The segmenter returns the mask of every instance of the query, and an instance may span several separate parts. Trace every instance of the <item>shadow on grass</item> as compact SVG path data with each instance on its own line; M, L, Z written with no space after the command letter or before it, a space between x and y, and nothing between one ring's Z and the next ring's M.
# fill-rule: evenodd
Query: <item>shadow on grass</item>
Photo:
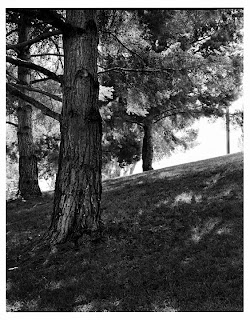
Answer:
M7 311L77 311L81 312L104 311L161 311L170 312L193 311L242 311L243 307L242 276L242 166L229 167L221 165L197 172L184 172L180 175L151 180L146 176L133 181L129 184L107 188L103 195L102 207L105 229L102 242L94 244L87 239L82 239L81 249L75 252L70 243L61 246L58 252L51 257L48 264L43 264L49 252L47 247L40 247L34 255L29 255L32 244L27 239L27 231L32 232L33 224L39 228L36 221L41 221L41 229L45 228L52 203L51 198L46 198L39 204L30 203L18 208L19 212L10 207L8 220L10 231L8 245L7 268L18 267L7 272ZM18 228L13 224L19 215L20 219ZM19 240L13 243L14 234Z

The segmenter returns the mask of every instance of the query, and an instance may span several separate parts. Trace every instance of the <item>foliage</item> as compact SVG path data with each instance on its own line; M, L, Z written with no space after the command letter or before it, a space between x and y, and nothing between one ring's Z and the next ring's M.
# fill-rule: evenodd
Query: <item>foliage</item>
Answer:
M196 140L198 133L198 129L192 129L191 125L192 125L193 121L190 121L189 125L187 119L185 125L181 125L180 121L173 130L173 121L178 121L178 119L173 119L171 120L167 118L160 121L154 127L153 139L154 145L154 160L158 161L167 156L169 156L177 150L187 150L194 147L197 143ZM185 119L181 118L180 120L182 121Z
M112 129L107 130L103 135L103 154L104 152L103 160L105 164L113 159L117 159L120 166L121 167L131 164L140 160L141 146L138 130L136 126L124 123L121 128L117 127Z
M100 61L103 72L101 76L102 83L114 87L114 99L110 103L110 117L119 118L124 121L133 122L142 127L148 120L158 124L154 127L154 135L159 140L158 145L165 144L165 152L168 153L179 145L174 137L174 131L182 129L181 124L187 124L187 129L191 121L202 116L213 117L223 116L225 108L238 98L242 88L242 49L241 45L242 37L242 10L221 10L125 10L122 23L113 24L102 40ZM158 122L167 117L169 122L161 122L161 127L168 123L164 131L168 131L172 120L172 133L168 135L159 135ZM195 139L195 135L191 133L190 137ZM155 150L157 153L159 149L155 144ZM165 143L167 140L169 144L168 149ZM181 146L182 141L178 140Z
M237 126L241 128L242 132L243 132L244 116L243 110L238 109L237 111L236 109L234 113L230 115L230 124L231 122L233 126Z
M100 101L110 104L106 111L101 110L104 121L104 141L108 135L111 142L104 144L104 165L108 159L118 158L119 163L131 163L131 159L139 159L139 140L142 136L140 126L133 132L124 130L124 121L128 127L131 122L141 126L149 119L158 124L154 126L155 158L161 157L164 152L168 153L179 145L186 147L183 143L186 139L176 139L176 131L185 129L179 124L187 123L187 131L191 121L201 116L217 117L224 115L224 108L239 96L243 69L242 39L243 13L242 9L190 10L160 9L152 10L144 9L132 10L99 10L100 37L98 66L100 85ZM62 36L54 33L57 29L46 15L44 10L33 9L28 11L24 9L22 13L26 14L31 28L30 38L34 38L50 32L51 36L31 45L31 61L57 75L63 75L63 59ZM61 113L61 103L55 97L61 98L61 83L53 80L41 81L46 77L39 71L31 70L31 82L33 88L42 91L50 96L35 92L29 94L41 103L55 113ZM16 43L16 25L19 20L19 9L9 9L7 13L7 38L8 46ZM8 83L16 84L16 67L8 63ZM8 112L13 114L15 107L15 99L8 94L7 100ZM16 49L8 49L9 55L16 57ZM189 136L189 147L193 144L191 137L195 140L195 136L192 132ZM65 14L64 10L55 10L64 19ZM107 157L107 146L112 149ZM103 114L108 111L110 119ZM116 125L106 131L112 123ZM169 126L172 120L172 133ZM169 120L160 122L165 118Z
M160 52L174 44L177 39L180 43L183 51L190 49L192 45L196 44L196 49L207 55L216 53L216 50L223 50L221 46L224 46L237 41L242 41L243 11L242 9L214 9L168 10L158 9L156 10L138 10L139 21L148 27L149 38L152 46L154 46L155 51Z

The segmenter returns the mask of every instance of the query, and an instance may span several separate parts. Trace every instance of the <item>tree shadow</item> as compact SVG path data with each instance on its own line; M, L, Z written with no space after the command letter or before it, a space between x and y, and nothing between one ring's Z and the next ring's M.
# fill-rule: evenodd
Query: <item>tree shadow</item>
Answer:
M93 243L86 238L82 240L79 251L75 251L70 243L60 246L59 251L51 257L46 265L42 264L50 248L40 247L33 256L28 254L28 259L24 260L24 256L15 261L10 257L8 267L19 267L7 272L7 294L9 311L74 311L78 312L156 311L171 312L194 311L242 311L243 298L242 243L243 226L242 173L241 169L233 170L221 166L217 167L213 165L209 170L193 171L183 173L172 178L168 176L157 179L146 178L134 180L135 183L121 184L106 190L103 195L102 212L104 226L103 241L99 243ZM31 251L31 243L20 241L13 251L17 257L21 250ZM48 214L41 205L39 213L43 222ZM25 225L30 230L38 216ZM31 209L37 213L38 207Z

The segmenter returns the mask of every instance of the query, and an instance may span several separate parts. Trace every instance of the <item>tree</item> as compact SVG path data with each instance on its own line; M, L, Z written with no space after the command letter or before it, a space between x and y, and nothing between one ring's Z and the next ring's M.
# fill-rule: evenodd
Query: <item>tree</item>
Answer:
M45 24L46 32L43 32L28 42L33 44L41 40L62 33L63 37L64 61L64 76L62 77L42 66L31 62L25 62L24 60L7 57L7 61L12 64L25 67L34 70L63 85L63 103L61 115L53 111L37 100L24 94L14 84L8 84L7 88L10 93L30 103L45 113L60 121L61 125L61 139L58 170L54 200L54 207L50 229L51 244L54 245L65 241L70 237L75 239L84 232L98 231L100 226L101 175L101 137L102 125L98 107L98 97L99 85L97 77L97 47L98 43L97 14L96 10L67 10L65 21L64 13L47 9L35 10L18 9L34 21L38 21L41 25ZM14 49L10 45L7 49Z
M19 160L19 187L18 187L20 195L24 198L27 198L42 195L38 183L38 175L37 160L34 149L32 130L32 107L28 104L23 101L19 100L18 102L17 115L18 126L17 131L18 142ZM18 40L20 43L28 40L29 32L29 28L27 24L23 15L20 15L18 23ZM30 78L29 70L20 66L18 68L18 75L17 77L19 82L29 86ZM18 54L18 58L25 61L29 61L29 47L24 47L19 50ZM23 93L26 91L22 89Z
M241 32L242 24L242 10L143 10L128 12L126 16L126 24L120 26L118 39L118 29L114 38L119 40L119 49L112 43L102 51L106 57L103 62L108 70L118 82L116 95L120 95L120 116L129 121L133 121L141 125L144 131L142 154L144 171L152 169L153 150L152 139L153 125L157 122L166 117L178 116L186 119L197 118L201 116L222 116L225 105L236 99L240 89L235 80L236 76L235 69L235 56L229 56L232 45L238 46L242 38ZM131 26L133 26L133 37L131 37ZM124 73L117 77L117 72Z
M60 121L60 115L47 107L48 100L41 104L43 95L55 99L60 99L60 97L44 91L33 86L41 76L41 71L55 79L57 79L55 74L34 63L34 52L36 53L45 48L43 47L50 45L50 38L53 42L52 36L58 35L58 30L49 32L46 24L39 20L26 14L25 10L19 9L7 9L6 15L7 39L7 59L7 112L13 115L19 115L11 125L20 126L18 137L19 143L18 152L20 156L19 167L20 183L19 192L26 198L30 196L37 196L40 192L38 185L38 179L37 158L36 146L34 146L34 132L32 132L32 127L36 129L34 122L34 105L40 109L45 114ZM42 95L37 97L37 92Z
M92 10L67 10L65 23L70 26L69 30L65 30L63 34L64 56L64 72L63 103L61 129L61 138L58 175L57 176L54 200L54 207L51 226L51 241L53 245L65 241L70 235L74 240L81 236L85 231L98 232L100 228L101 175L101 145L102 123L101 117L98 108L98 94L99 86L97 76L97 56L98 34L96 15L96 11Z
M41 41L63 34L64 74L54 70L49 66L8 56L7 61L13 65L28 68L35 74L32 84L50 79L61 85L63 94L61 114L47 107L36 99L20 91L15 82L7 83L7 89L11 94L26 101L61 123L61 139L58 170L55 191L54 206L50 229L50 241L52 246L70 239L77 240L85 232L98 235L100 228L101 174L101 147L102 121L98 107L98 92L99 88L98 77L108 73L121 72L124 78L119 95L114 97L116 104L127 121L134 122L149 128L148 121L160 122L164 117L172 117L173 122L182 123L184 119L197 114L213 114L218 111L218 102L223 98L228 100L228 92L222 96L218 91L213 79L218 78L222 67L230 65L224 53L224 61L219 59L215 61L206 55L211 49L211 45L202 47L207 41L206 35L203 43L198 36L191 47L184 45L185 41L178 38L189 15L181 14L178 9L169 15L169 21L174 37L168 36L170 43L162 53L158 42L154 42L157 50L150 46L150 38L142 28L133 29L132 35L128 36L128 31L131 26L130 22L139 25L129 11L118 13L118 24L113 26L118 32L121 24L125 29L121 36L127 39L125 43L115 34L104 28L103 33L116 40L119 45L115 50L116 54L115 58L108 54L103 57L104 64L97 69L98 39L97 14L96 10L65 10L33 9L17 9L40 26L38 34L28 41L32 45ZM19 49L27 45L27 42L16 45L7 45L8 50ZM103 19L108 21L108 26L112 29L112 20L104 14ZM132 112L135 101L140 101L138 109ZM60 99L57 95L49 93L52 99ZM194 18L190 33L195 31ZM159 84L158 94L152 94ZM205 29L211 39L210 28ZM203 50L204 56L198 54ZM38 94L42 90L36 88ZM34 87L30 88L25 88L34 91ZM49 92L42 92L43 96ZM189 39L189 34L184 37ZM110 46L108 41L105 46Z

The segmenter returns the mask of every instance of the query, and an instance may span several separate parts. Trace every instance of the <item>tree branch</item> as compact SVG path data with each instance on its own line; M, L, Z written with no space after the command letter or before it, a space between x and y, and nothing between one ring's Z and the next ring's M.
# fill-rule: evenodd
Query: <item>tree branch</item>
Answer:
M71 27L71 25L67 23L63 20L61 15L56 12L55 10L45 9L41 9L39 10L41 14L45 19L48 18L52 21L53 25L54 26L59 29L63 31L65 31L65 27L68 30L69 27Z
M11 30L6 34L6 38L12 34L13 33L18 31L18 28L14 28L16 29Z
M131 123L135 123L140 126L142 127L143 125L143 121L140 122L138 119L135 118L139 117L133 114L132 116L130 113L130 115L125 112L124 113L122 116L125 121Z
M31 45L48 38L52 36L61 34L61 32L60 30L56 30L54 31L48 32L41 34L38 36L34 38L20 43L9 45L6 46L6 50L12 49L13 50L17 51L21 48L23 48L27 46L31 46Z
M35 92L40 93L49 97L57 101L62 102L62 98L58 96L45 91L41 90L37 88L33 88L33 87L27 85L15 84L12 83L11 85L18 89L24 89L26 90Z
M56 11L57 10L45 9L17 9L13 9L11 10L21 12L28 16L32 18L36 18L43 21L43 22L48 23L54 27L60 30L63 34L71 32L77 32L81 34L85 32L85 30L81 28L77 27L74 27L70 24L65 22L62 18Z
M53 111L45 106L45 105L30 97L18 90L12 85L7 83L6 85L7 89L8 92L16 97L21 99L29 103L38 109L42 111L42 113L60 122L61 120L61 114L58 113Z
M63 54L53 53L43 53L41 54L33 54L29 56L31 57L35 57L50 56L55 56L64 57L64 55Z
M62 84L63 83L62 76L58 76L54 73L43 67L38 65L31 62L30 62L16 58L14 58L7 56L6 59L6 61L14 65L23 67L38 71L49 77L51 79Z
M103 33L106 33L110 35L115 38L117 42L118 42L128 51L134 55L135 55L140 58L143 62L144 63L145 63L144 59L137 53L126 46L116 35L111 32L106 31Z
M58 44L56 43L57 42L52 39L52 43L53 42L56 49L57 53L59 57L59 60L61 64L62 70L64 69L63 63L61 57L59 56L60 54L60 48Z
M17 78L7 70L6 69L6 74L11 78L17 82L15 83L18 83L26 85L26 83Z
M6 121L6 124L8 124L12 125L16 127L18 127L18 125L17 124L10 121Z
M175 71L175 70L170 68L158 69L143 69L145 68L139 69L128 68L118 67L112 67L114 68L107 69L103 71L99 71L98 74L101 74L114 71L115 72L136 72L147 73L158 72L156 73L163 72L168 72ZM176 71L178 71L177 69Z
M12 74L7 70L6 71L7 75L12 78L12 79L16 81L16 83L20 84L27 85L26 83L21 81ZM37 79L29 82L31 83L29 84L33 84L38 83L44 81L50 80L50 78L40 78L42 79Z
M168 73L179 72L196 69L201 67L208 66L208 62L207 61L196 65L192 65L180 68L174 68L170 67L166 68L144 68L138 69L130 68L118 67L113 67L109 69L105 69L105 68L99 65L99 67L104 69L106 70L100 71L97 73L100 74L111 72L113 71L116 72L130 72L153 73L153 72L157 73L161 72L162 73ZM222 64L226 66L230 63L226 62ZM215 62L211 62L212 65Z
M173 109L169 110L161 115L160 118L158 118L153 122L156 123L161 120L167 117L174 116L172 115L184 114L188 114L193 117L195 116L193 115L200 114L204 114L204 110L180 110ZM170 111L174 110L176 111L174 112L172 112ZM172 113L168 113L170 112L171 112Z
M33 84L41 82L50 80L50 78L40 78L42 79L37 79L29 82L31 83L29 84Z

